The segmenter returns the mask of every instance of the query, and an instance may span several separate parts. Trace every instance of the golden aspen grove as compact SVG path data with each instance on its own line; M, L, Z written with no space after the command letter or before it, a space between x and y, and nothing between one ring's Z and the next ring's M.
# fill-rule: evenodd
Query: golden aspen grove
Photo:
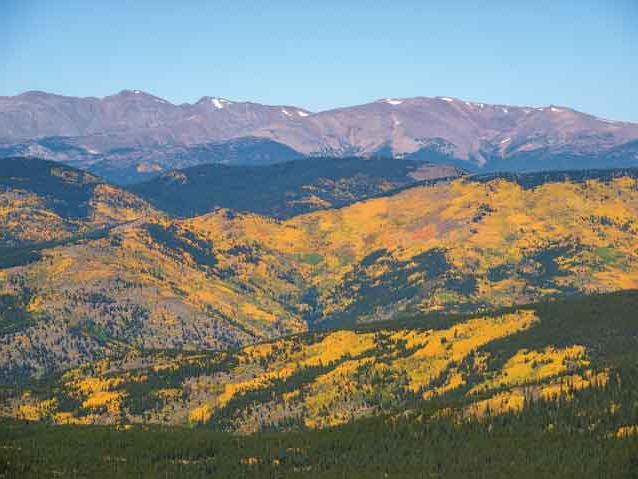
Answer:
M636 416L638 276L638 175L635 170L446 176L369 192L335 207L327 201L305 201L304 214L285 214L298 206L273 199L272 215L218 206L195 216L175 216L142 194L114 186L94 176L53 163L16 159L14 175L3 179L0 194L0 349L1 477L36 477L54 466L66 471L90 471L91 477L139 473L201 477L252 474L275 477L300 474L339 478L357 463L361 477L375 477L396 453L407 459L393 468L406 476L433 466L453 478L476 466L466 453L486 436L505 449L515 446L508 438L525 436L550 467L573 471L634 471L638 441ZM108 449L135 436L135 442L92 463L88 452L72 467L58 438L80 442L86 433L101 438ZM411 443L428 440L445 444L462 455L446 465L439 464L434 448L422 456ZM335 198L352 184L313 181L312 195ZM152 437L163 437L155 462L144 462L138 451ZM511 472L512 465L494 457L492 449L484 451L494 474ZM337 439L351 445L335 460L328 452ZM613 465L596 461L589 451L604 447ZM373 461L355 443L384 448ZM557 463L558 453L574 449L574 462ZM29 437L39 437L36 447L26 446ZM181 440L192 444L190 450L178 448ZM387 437L372 445L381 429ZM577 468L575 458L590 457Z

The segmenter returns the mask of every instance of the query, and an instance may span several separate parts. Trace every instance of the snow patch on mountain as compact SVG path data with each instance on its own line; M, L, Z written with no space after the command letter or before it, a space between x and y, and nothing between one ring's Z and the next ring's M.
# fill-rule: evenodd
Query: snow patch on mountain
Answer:
M232 102L222 98L211 98L211 102L215 108L219 109L223 109L227 104L231 104Z

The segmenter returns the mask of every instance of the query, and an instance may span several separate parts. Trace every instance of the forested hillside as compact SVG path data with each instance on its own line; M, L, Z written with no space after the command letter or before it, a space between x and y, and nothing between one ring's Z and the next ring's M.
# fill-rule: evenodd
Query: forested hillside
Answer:
M144 217L154 216L155 212L149 204L135 195L109 184L105 181L89 173L62 165L56 162L25 158L7 158L0 161L0 248L4 249L49 241L60 241L101 227L112 226Z
M248 347L236 352L187 354L169 351L132 355L119 363L100 361L20 391L4 391L5 412L22 420L4 420L0 434L0 472L7 477L34 477L52 470L79 477L112 477L118 475L201 477L380 477L414 477L422 474L447 477L633 477L638 466L638 428L635 312L638 307L638 291L531 305L481 316L426 316L350 330L304 335ZM27 423L23 419L62 424L108 424L112 426L51 426ZM258 432L245 438L215 431ZM159 427L140 424L180 424L187 427Z
M368 160L360 158L335 159L331 158L310 158L263 167L210 164L170 172L149 182L133 185L131 190L162 210L177 216L196 216L211 212L220 207L245 212L251 212L282 219L317 210L340 207L383 194L388 194L423 181L459 177L463 170L443 165L436 165L418 161L400 161L393 159L382 159Z
M638 0L515 2L445 0L391 2L205 1L178 3L148 0L0 2L0 479L638 479Z
M0 272L0 299L16 314L4 314L0 342L0 371L4 382L22 381L105 357L120 357L131 349L226 349L313 329L397 318L402 315L432 312L480 312L552 298L638 288L638 187L633 169L612 174L601 172L586 178L557 175L540 180L533 175L510 178L465 178L420 186L337 209L329 209L298 216L283 221L250 213L241 214L225 209L194 218L176 219L156 212L143 202L115 224L104 230L97 236L81 237L61 243L37 243L37 253L8 261Z

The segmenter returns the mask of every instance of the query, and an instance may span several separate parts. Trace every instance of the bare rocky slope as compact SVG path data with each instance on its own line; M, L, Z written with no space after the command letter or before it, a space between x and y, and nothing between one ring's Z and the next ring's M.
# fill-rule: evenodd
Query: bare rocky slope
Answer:
M368 104L314 113L295 106L272 106L205 97L193 104L175 105L163 99L138 90L126 90L104 98L74 98L40 92L29 92L13 97L0 97L0 156L35 156L66 162L96 172L123 183L144 179L168 170L204 163L269 164L310 155L337 156L378 156L425 160L480 170L526 170L636 166L638 162L638 125L599 118L565 107L551 106L540 108L485 104L444 97L428 98L383 99Z

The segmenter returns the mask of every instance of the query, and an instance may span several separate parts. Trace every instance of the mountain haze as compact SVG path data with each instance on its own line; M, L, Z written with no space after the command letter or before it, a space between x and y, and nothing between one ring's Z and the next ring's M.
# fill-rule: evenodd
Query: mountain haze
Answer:
M553 105L540 108L485 104L446 97L389 98L361 105L313 113L300 107L263 105L207 96L192 104L175 105L163 99L138 90L127 90L104 98L74 98L40 92L29 92L13 97L0 97L0 154L38 156L74 164L122 182L138 181L171 169L205 163L267 164L312 155L328 156L397 157L446 163L482 171L626 167L638 165L638 125L599 118L566 107ZM247 155L223 144L239 141L250 146Z

